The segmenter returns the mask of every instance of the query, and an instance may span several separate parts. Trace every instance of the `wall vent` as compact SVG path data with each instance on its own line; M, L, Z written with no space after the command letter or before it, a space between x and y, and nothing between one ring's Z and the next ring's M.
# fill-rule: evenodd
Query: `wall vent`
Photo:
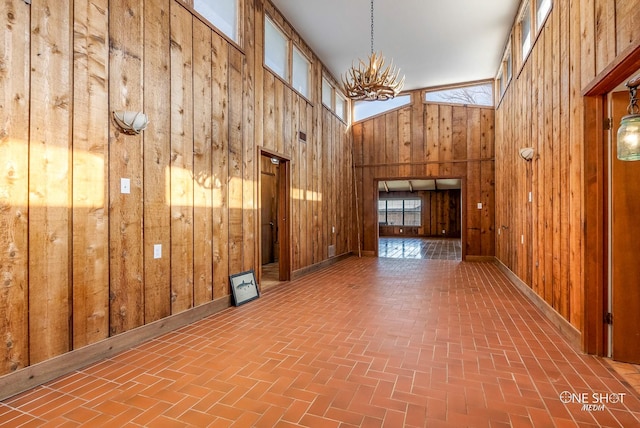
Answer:
M299 131L298 134L299 140L303 142L306 142L307 140L307 134L305 132Z
M335 245L329 245L328 248L328 256L331 257L335 257Z

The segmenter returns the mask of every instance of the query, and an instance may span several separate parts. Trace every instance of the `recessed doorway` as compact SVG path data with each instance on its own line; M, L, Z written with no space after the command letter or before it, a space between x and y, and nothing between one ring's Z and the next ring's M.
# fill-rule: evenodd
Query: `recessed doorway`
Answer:
M438 179L432 178L379 180L377 185L378 233L378 257L397 258L410 258L462 260L462 212L462 180L457 178Z
M290 251L289 204L289 161L285 159L263 151L261 155L260 172L260 250L261 258L260 283L263 290L284 281L290 280L291 274Z

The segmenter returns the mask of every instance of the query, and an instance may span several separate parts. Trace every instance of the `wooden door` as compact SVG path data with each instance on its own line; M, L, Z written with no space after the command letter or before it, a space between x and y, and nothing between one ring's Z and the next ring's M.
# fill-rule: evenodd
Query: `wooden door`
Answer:
M277 199L277 186L276 175L271 172L262 172L261 180L261 235L262 265L276 262L275 251L275 246L277 235L276 231L277 219L276 215Z
M617 150L616 133L622 116L626 115L629 98L628 91L612 93L613 141L611 152L612 161L611 168L612 179L611 186L611 252L612 344L612 358L615 360L640 364L640 199L640 162L618 160L616 154Z

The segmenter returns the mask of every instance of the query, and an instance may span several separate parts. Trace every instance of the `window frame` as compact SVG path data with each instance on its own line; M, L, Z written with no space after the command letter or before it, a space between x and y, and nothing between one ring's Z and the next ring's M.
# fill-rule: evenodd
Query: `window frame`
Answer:
M263 66L286 84L293 90L308 101L311 102L314 94L314 87L312 75L313 65L312 59L306 54L304 49L296 43L278 23L266 11L263 15L264 21L263 35L264 39L263 48ZM268 23L281 34L285 41L287 46L286 51L286 76L285 78L268 65L266 61L267 55L266 33ZM300 57L304 59L308 65L307 74L307 88L308 92L307 95L296 88L294 82L294 51L298 53Z
M422 214L423 202L421 198L415 197L417 198L382 198L378 199L378 226L391 226L414 227L422 227ZM389 206L388 201L398 202L398 201L402 202L402 224L389 224L388 216ZM406 205L406 201L417 201L419 206L418 207L419 216L418 217L418 224L406 224L406 216L405 214L407 210L405 207ZM381 201L385 203L384 211L385 215L385 219L384 223L380 221L380 211L381 213L380 205Z
M428 88L422 91L422 99L423 103L453 105L465 105L469 106L491 108L496 106L496 92L493 78L488 80L470 82L465 82L457 84ZM481 86L486 86L491 88L491 104L489 105L474 103L468 103L447 101L431 100L427 100L427 94L446 91L472 87L479 87Z
M307 99L311 99L312 80L311 75L311 62L309 59L295 43L290 43L292 44L291 53L291 84L294 90L295 90ZM304 61L306 65L306 78L305 87L306 91L303 92L303 89L298 89L296 83L296 66L295 56L297 55Z
M332 112L337 117L347 125L349 122L351 110L351 104L347 98L333 81L324 72L322 76L321 101L322 105ZM326 87L330 88L330 98L331 96L330 105L327 105L325 98L325 89ZM342 115L339 113L337 106L339 100L343 102L344 108Z
M243 47L243 33L244 9L243 5L244 3L239 0L232 0L235 5L235 33L233 36L226 33L222 28L217 25L198 9L194 0L193 0L188 4L193 14L223 37L232 43L240 47Z

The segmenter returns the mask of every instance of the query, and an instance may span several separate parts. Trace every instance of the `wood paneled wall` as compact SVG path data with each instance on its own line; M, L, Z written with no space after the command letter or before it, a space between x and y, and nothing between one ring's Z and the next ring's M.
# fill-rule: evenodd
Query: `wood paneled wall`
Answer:
M388 112L353 124L354 161L357 178L357 190L361 248L366 254L374 254L377 249L376 231L378 227L376 199L378 190L377 181L384 179L413 178L461 178L463 182L462 201L463 220L462 233L466 235L465 255L474 256L493 256L495 250L494 215L494 109L469 106L424 103L422 91L413 91L411 105ZM482 203L483 209L477 209L478 203Z
M259 152L262 147L291 161L293 270L303 269L327 260L330 244L339 256L352 251L352 168L351 141L347 125L321 105L322 64L273 7L262 0L244 0L241 45L231 42L192 12L189 0L40 0L29 5L22 0L6 0L0 22L0 184L0 376L213 301L229 299L228 274L259 267ZM265 7L313 62L313 94L308 101L262 66L263 11ZM125 135L112 123L112 110L144 111L151 121L140 135ZM120 193L121 177L130 179L130 194ZM162 245L162 258L154 258L154 245ZM298 130L307 133L307 142L298 140Z
M585 223L586 195L590 185L585 178L593 173L585 165L585 103L582 92L596 77L607 70L630 47L638 44L640 36L636 26L640 15L640 1L589 0L578 2L567 0L554 0L552 10L521 70L517 68L496 113L496 225L500 231L496 240L496 254L498 259L576 328L584 334L585 304L588 298L602 302L602 296L585 296L586 269L592 269L586 262L584 228L594 226ZM534 147L536 156L529 164L518 157L518 150L523 147ZM604 212L594 214L602 218ZM600 266L604 260L595 260ZM533 197L529 203L529 191Z

